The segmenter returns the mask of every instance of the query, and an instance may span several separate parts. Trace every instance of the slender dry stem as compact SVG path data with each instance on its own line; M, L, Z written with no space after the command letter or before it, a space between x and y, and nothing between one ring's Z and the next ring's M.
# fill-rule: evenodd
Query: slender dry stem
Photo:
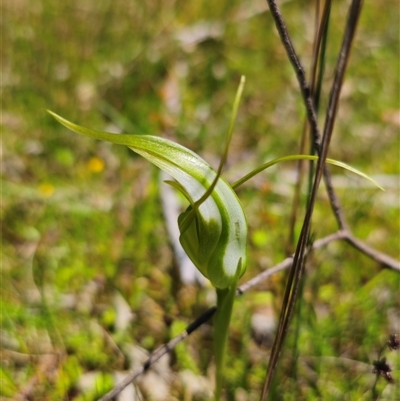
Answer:
M297 56L280 12L274 0L267 0L277 28L290 60L295 68L310 124L313 133L315 146L319 155L312 190L298 243L294 257L293 264L288 277L277 331L271 353L266 378L260 400L264 401L267 397L272 384L280 354L287 334L297 299L305 264L306 249L309 236L313 211L320 182L325 169L325 160L327 156L337 110L341 86L343 81L350 50L362 4L362 0L352 0L344 36L336 68L335 76L330 95L322 142L320 142L320 135L310 89L305 76L304 70ZM345 226L344 219L328 173L325 173L325 179L334 213L341 227Z

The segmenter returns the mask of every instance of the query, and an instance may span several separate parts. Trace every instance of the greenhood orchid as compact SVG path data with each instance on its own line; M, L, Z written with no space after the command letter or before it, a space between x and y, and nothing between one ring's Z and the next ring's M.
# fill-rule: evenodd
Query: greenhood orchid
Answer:
M216 363L216 379L215 400L219 400L222 388L225 353L230 319L238 282L246 270L247 262L246 252L247 244L247 224L244 212L234 189L252 177L273 164L283 161L303 159L316 160L316 156L302 155L286 156L260 166L232 185L226 182L221 176L222 169L225 163L241 96L245 80L242 76L235 98L225 147L219 167L217 171L194 152L172 141L151 135L138 135L114 134L81 127L50 111L49 112L56 120L71 130L88 137L126 146L172 176L177 181L166 181L182 193L189 202L188 208L179 216L178 223L180 234L180 241L185 251L194 264L217 290L217 310L214 323L214 352ZM369 179L366 175L342 163L328 159L328 163L337 165Z

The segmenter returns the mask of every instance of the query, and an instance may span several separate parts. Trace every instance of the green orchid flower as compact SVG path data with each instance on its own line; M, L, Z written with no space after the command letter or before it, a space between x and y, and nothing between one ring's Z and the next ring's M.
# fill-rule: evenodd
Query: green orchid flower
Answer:
M178 217L178 223L182 247L194 264L216 289L217 295L217 310L214 322L214 352L216 364L216 377L215 400L219 400L223 385L223 376L228 332L237 285L247 266L247 224L243 209L234 189L255 175L278 162L302 159L317 160L317 156L297 155L282 157L261 165L238 181L231 185L220 176L227 157L230 142L241 96L243 91L245 80L242 76L235 98L225 147L218 170L214 170L210 165L194 152L172 141L151 135L139 135L113 134L82 127L71 122L50 111L49 112L56 120L74 132L92 138L127 146L173 177L177 181L166 181L182 193L189 202L189 207ZM373 181L363 173L343 163L328 159L328 163L337 165Z

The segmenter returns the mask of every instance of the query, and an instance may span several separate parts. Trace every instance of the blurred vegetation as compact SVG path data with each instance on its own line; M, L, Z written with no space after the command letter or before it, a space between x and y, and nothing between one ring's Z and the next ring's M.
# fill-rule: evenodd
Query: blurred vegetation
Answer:
M233 96L241 73L247 80L225 175L232 182L264 160L297 152L304 111L295 77L274 27L265 2L252 0L247 2L149 1L92 0L63 2L21 0L3 3L2 90L2 254L1 307L2 363L0 389L3 399L56 400L94 400L113 386L114 372L133 368L139 357L131 350L151 351L175 335L178 329L213 304L208 288L181 285L160 207L158 171L125 148L85 139L66 130L45 113L49 108L82 125L101 129L167 136L196 151L215 166L222 151L222 139L228 123ZM385 270L342 242L316 252L309 260L296 354L292 351L294 340L289 338L274 390L274 400L338 400L371 399L372 364L390 332L399 332L399 274ZM332 172L345 214L355 234L376 248L399 259L399 77L398 2L386 0L384 9L379 2L366 2L351 57L330 155L373 175L387 190L383 193L336 169ZM294 165L274 167L239 190L250 228L249 265L244 281L284 258L294 181ZM236 302L232 327L227 400L258 399L268 357L268 346L260 346L251 334L251 315L257 308L256 293L270 290L277 314L283 290L281 277L275 277ZM206 325L175 351L165 369L173 378L167 399L207 399L207 395L192 395L179 379L182 372L193 370L195 378L212 378L211 331ZM302 62L309 68L312 53L314 1L282 1L282 11ZM323 105L327 98L349 1L336 1L330 29ZM336 229L326 196L322 190L312 229L318 238ZM379 380L376 389L388 399L399 399L400 360L390 355L395 385ZM155 400L143 382L137 390ZM123 300L131 313L122 313Z

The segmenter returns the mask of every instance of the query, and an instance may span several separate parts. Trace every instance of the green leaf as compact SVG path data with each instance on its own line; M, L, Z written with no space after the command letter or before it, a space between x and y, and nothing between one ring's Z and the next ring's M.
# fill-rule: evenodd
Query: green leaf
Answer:
M203 275L217 288L226 288L233 284L236 274L236 268L240 259L242 267L240 277L245 272L246 262L247 225L244 213L236 194L231 187L212 167L196 154L190 150L169 140L149 135L138 135L114 134L82 127L71 122L50 111L49 112L54 118L69 129L84 136L127 146L173 177L179 184L179 188L183 188L185 196L189 199L191 205L198 203L196 213L192 213L190 208L180 215L181 243L190 258ZM181 226L191 212L193 217L187 226ZM214 184L212 192L204 199L203 197Z
M269 167L281 162L288 161L306 160L310 160L314 161L318 160L318 156L297 154L298 155L293 155L276 158L271 161L264 163L256 168L234 183L232 184L232 188L236 188L253 177ZM378 184L375 180L366 174L357 169L342 162L333 159L327 158L326 163L340 167L364 178L371 182L380 189L384 192L384 188Z

